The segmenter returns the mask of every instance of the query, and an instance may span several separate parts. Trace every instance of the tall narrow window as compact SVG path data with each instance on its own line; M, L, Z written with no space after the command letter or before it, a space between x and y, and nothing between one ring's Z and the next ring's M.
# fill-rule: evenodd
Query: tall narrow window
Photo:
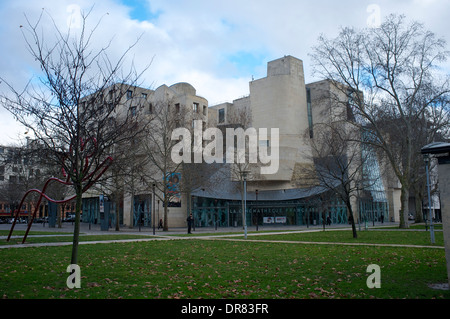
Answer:
M195 103L194 101L193 106L193 111L196 113L198 113L199 105L199 103Z
M137 114L137 110L136 106L132 106L131 108L130 106L130 112L131 116L136 116Z
M131 99L133 94L134 93L130 90L128 90L127 93L127 99Z
M347 116L347 120L351 120L353 121L355 120L355 116L354 115L353 110L356 105L357 101L355 100L358 98L353 90L349 89L347 91L347 99L348 97L347 104L347 110L346 108Z
M218 117L219 115L218 121L219 123L223 123L225 120L225 109L223 108L221 109L219 109Z
M311 93L310 88L306 88L307 107L307 114L308 118L309 132L310 138L313 138L313 120L312 116L311 99Z

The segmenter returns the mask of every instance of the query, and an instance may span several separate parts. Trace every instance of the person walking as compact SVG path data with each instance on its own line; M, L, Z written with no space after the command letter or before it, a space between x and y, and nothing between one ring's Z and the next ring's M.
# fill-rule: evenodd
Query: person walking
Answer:
M193 222L194 221L192 213L191 212L187 219L188 230L188 234L191 234L191 230Z

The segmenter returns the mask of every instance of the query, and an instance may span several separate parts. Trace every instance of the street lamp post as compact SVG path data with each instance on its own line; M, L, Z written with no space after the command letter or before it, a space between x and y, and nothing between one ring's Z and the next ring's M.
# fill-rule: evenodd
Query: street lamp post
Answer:
M255 190L256 200L256 231L258 231L259 219L258 203L258 189Z
M429 154L425 154L424 157L424 158L426 169L427 186L429 213L430 227L430 231L431 243L434 244L435 242L434 227L432 215L431 206L430 186L429 173L428 168L430 160L429 159Z
M245 239L247 239L247 232L246 213L246 195L247 191L246 187L247 177L247 171L242 171L243 182L244 186L243 194L244 204L243 211L244 209L243 216L244 234Z

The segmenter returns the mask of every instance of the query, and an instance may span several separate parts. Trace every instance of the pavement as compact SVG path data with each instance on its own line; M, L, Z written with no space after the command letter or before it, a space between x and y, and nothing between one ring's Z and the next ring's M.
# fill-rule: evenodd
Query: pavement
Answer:
M102 231L99 225L91 225L84 223L80 223L80 234L85 235L101 235L128 234L133 235L150 236L146 238L93 241L80 241L80 244L87 244L128 242L185 239L200 239L243 240L231 237L242 237L244 234L242 227L228 227L224 228L206 227L196 227L190 236L175 236L177 235L187 235L187 228L171 228L167 231L151 227L132 228L126 227L121 227L119 231L111 228L107 231ZM32 243L5 245L0 245L0 249L11 248L19 248L45 246L59 246L72 245L73 223L62 223L61 227L50 228L47 224L32 224L31 231L45 232L49 234L28 235L29 238L33 237L56 236L68 236L67 242L44 243ZM298 232L314 232L323 230L323 225L311 225L307 226L259 226L256 233L256 226L252 226L248 227L247 232L248 237L258 235L271 235ZM325 228L328 230L351 230L350 226L345 224L334 224ZM372 227L387 227L398 226L398 223L387 222L371 224L370 222L369 229L376 230ZM25 231L28 224L16 224L11 238L23 238L23 235L15 235L14 232L20 230ZM12 225L10 224L0 224L0 230L10 230ZM365 228L363 224L356 224L357 230L364 230ZM296 241L291 243L316 244L318 242L300 242ZM270 240L271 242L290 243L290 241ZM384 245L391 246L418 247L410 245ZM0 240L6 240L7 236L0 236ZM368 245L361 243L354 243L353 245ZM432 247L439 248L444 247L426 246L422 246L428 248ZM324 244L337 244L335 243L321 243ZM341 243L345 245L349 245L349 243ZM235 232L235 234L230 234L230 232Z
M142 235L149 235L153 236L153 227L136 227L132 228L125 226L121 226L118 232L114 228L110 228L107 232L100 229L100 224L91 224L80 222L80 233L95 235L116 234L134 234L138 233ZM63 222L60 227L57 226L52 228L48 227L48 223L34 223L29 231L50 232L48 234L66 232L72 234L74 226L72 222ZM275 231L310 230L323 230L323 225L304 225L298 226L275 225L271 226L258 226L258 231L261 232L269 231L271 232ZM236 232L243 231L242 226L238 227L218 227L217 229L214 227L197 227L192 230L193 234L211 233ZM164 236L168 235L187 234L187 227L175 228L170 228L169 231L164 231L155 227L155 235L159 235ZM387 227L398 226L398 223L390 222L381 223L377 222L373 224L377 227ZM336 229L349 228L351 225L343 224L333 224L330 226L326 226L326 229ZM14 228L14 231L21 230L25 231L28 225L24 223L17 223ZM10 230L12 225L10 224L0 224L0 230ZM250 232L256 231L256 226L248 226L247 230ZM361 223L361 231L365 228ZM372 223L369 223L369 227L373 227ZM359 229L359 224L356 224L357 230Z

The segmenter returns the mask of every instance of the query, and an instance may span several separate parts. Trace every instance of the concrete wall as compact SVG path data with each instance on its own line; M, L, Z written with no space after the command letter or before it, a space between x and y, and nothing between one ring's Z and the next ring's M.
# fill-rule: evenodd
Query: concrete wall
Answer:
M265 180L291 182L296 163L311 163L311 151L308 140L304 138L303 133L308 127L308 121L306 103L306 92L302 61L290 56L286 56L282 58L272 61L268 63L268 73L267 77L250 82L250 103L252 119L252 126L256 128L267 128L269 132L271 128L279 128L279 148L280 160L278 173L264 176ZM290 185L291 188L296 186Z

